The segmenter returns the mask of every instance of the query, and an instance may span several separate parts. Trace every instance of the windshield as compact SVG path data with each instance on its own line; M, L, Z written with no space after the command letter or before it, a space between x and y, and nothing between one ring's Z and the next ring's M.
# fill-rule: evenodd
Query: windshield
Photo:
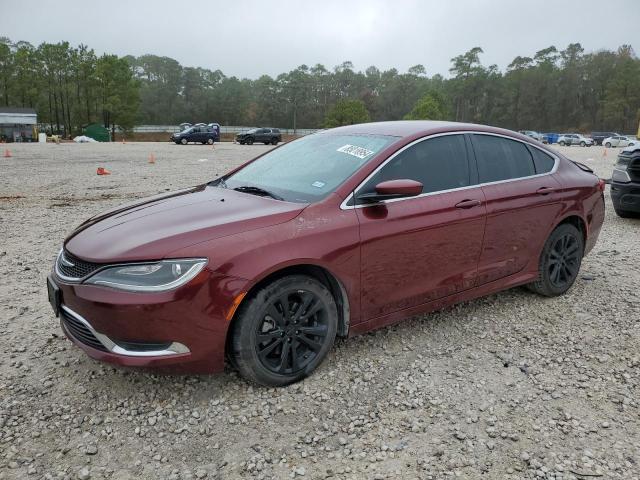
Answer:
M240 187L259 187L287 201L305 203L317 201L332 192L366 162L370 160L385 147L394 141L397 137L376 135L346 135L314 134L295 140L269 152L223 180L226 187L233 189Z
M251 129L246 132L247 133L255 133L259 130L256 128L252 129Z

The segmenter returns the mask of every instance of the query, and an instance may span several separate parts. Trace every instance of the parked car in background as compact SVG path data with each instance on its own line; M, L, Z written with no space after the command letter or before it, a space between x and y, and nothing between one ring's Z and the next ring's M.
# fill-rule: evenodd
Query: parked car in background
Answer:
M283 140L279 129L273 128L256 128L237 134L236 137L236 141L242 145L246 144L250 145L254 143L260 143L276 145Z
M174 134L170 137L170 141L179 144L185 145L189 143L199 143L212 145L215 142L220 140L219 131L219 125L217 129L213 126L202 124L196 124L195 126L189 127L185 130Z
M615 135L604 139L602 143L605 147L609 148L614 147L624 147L636 145L637 141L626 136L619 135Z
M561 135L557 133L553 133L549 132L550 133L543 133L543 135L545 139L547 144L553 144L557 143L558 139Z
M622 150L619 154L612 173L611 184L611 197L615 212L621 217L640 217L640 144L636 144Z
M565 146L578 145L583 147L588 146L588 147L593 146L594 142L591 138L586 137L580 134L570 133L562 134L558 139L558 145Z
M522 130L518 132L529 137L530 137L540 142L545 143L545 138L543 134L535 131L526 130Z
M226 356L245 378L262 385L282 386L310 375L326 357L337 336L352 336L395 323L403 319L521 285L549 298L566 293L577 278L583 257L594 247L604 221L604 182L586 168L516 132L486 126L448 122L401 121L352 125L311 134L267 152L222 177L194 187L139 200L88 219L66 238L47 282L50 302L65 334L91 357L125 366L164 367L185 372L221 372Z
M615 132L591 132L591 137L596 145L603 145L604 140L609 137L617 136L621 135Z

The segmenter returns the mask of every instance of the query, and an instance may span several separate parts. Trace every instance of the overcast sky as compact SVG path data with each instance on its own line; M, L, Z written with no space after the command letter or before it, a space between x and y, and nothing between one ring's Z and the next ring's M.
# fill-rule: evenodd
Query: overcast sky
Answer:
M347 60L352 61L356 69L363 70L372 65L385 69L394 67L403 72L412 65L423 63L429 76L437 72L447 76L451 58L475 46L483 47L482 63L486 65L495 63L503 70L516 55L531 56L540 49L553 45L561 49L571 42L580 42L586 51L617 48L620 44L631 44L640 55L640 0L577 1L453 0L432 1L402 0L243 1L117 0L106 1L74 0L14 2L1 0L0 35L36 44L66 40L75 45L83 43L100 53L141 55L147 53L172 57L185 66L198 66L221 70L227 75L255 78L263 74L276 75L304 64L311 66L319 62L330 68Z

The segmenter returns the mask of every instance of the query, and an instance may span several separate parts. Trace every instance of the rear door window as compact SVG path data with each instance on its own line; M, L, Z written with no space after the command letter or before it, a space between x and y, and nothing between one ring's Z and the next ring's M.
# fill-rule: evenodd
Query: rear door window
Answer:
M471 185L471 175L464 136L460 134L436 137L422 141L407 148L394 157L363 186L359 193L374 192L377 184L387 180L409 179L421 182L423 186L423 193L430 193L464 187Z
M480 183L485 183L520 178L530 176L536 174L532 157L528 149L524 143L502 137L490 135L474 134L473 141L478 167Z

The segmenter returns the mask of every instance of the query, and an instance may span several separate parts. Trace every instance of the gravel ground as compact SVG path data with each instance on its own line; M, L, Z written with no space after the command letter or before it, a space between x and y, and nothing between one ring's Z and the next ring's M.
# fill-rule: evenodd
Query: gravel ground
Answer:
M317 373L305 381L280 390L251 387L230 370L218 376L169 376L112 367L92 360L64 338L46 300L45 278L66 233L90 215L128 200L209 180L269 147L223 144L215 147L138 144L10 145L13 158L0 158L0 349L6 356L0 364L0 478L142 479L237 478L436 479L445 478L640 478L640 322L639 220L624 220L615 216L607 193L607 218L596 248L585 260L577 284L562 298L546 299L519 288L404 322L397 326L339 342ZM600 176L609 178L616 150L603 157L603 148L566 147L564 153L593 167ZM96 176L98 165L113 171L111 176ZM156 164L148 164L149 154L155 155Z

